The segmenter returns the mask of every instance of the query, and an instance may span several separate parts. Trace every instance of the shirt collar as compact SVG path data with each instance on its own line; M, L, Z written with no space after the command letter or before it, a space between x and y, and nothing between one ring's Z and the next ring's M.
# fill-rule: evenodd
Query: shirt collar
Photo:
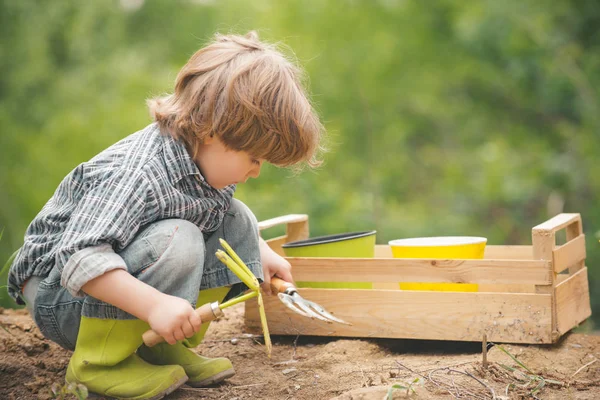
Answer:
M172 185L178 182L184 177L190 175L196 175L196 178L201 182L205 180L197 166L192 159L187 150L185 145L182 141L174 139L171 135L161 133L160 134L163 139L164 147L164 158Z

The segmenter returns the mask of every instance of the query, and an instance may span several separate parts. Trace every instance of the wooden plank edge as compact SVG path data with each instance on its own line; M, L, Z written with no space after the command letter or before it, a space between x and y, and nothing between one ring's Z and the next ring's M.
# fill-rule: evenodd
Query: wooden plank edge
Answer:
M288 238L287 235L282 235L284 236L281 236L266 240L266 242L273 251L282 256L286 256L283 250L282 245L288 242Z
M275 335L307 335L341 337L364 337L472 341L480 341L484 332L491 341L511 343L552 343L551 326L551 296L544 294L470 293L448 293L393 291L364 291L337 289L302 289L303 297L319 303L335 315L348 321L354 325L329 324L301 316L289 310L275 298L264 298L270 332ZM245 322L250 330L260 329L260 320L255 300L246 303Z
M556 286L555 292L557 312L557 331L562 335L577 326L591 316L590 296L589 292L588 271L586 266Z
M552 281L551 263L547 261L521 260L437 260L415 259L387 259L313 258L287 258L291 263L296 281L337 282L434 282L461 283L502 284L514 284L551 285Z
M581 217L579 213L562 213L536 226L532 230L533 232L544 233L554 233L572 224L577 222L581 223Z
M514 260L533 260L533 247L530 245L487 245L485 249L484 259L491 259Z
M574 239L561 246L557 247L553 250L553 258L554 270L556 273L560 273L566 269L575 265L586 259L585 235L581 234Z

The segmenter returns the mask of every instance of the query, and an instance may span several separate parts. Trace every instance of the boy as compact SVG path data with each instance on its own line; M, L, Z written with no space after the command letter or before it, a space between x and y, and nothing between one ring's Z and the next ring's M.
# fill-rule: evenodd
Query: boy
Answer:
M323 129L299 82L299 70L271 46L260 42L255 32L242 36L218 34L213 42L193 55L177 76L174 94L148 102L154 123L124 139L72 170L28 228L24 242L9 273L9 293L20 304L26 303L43 335L73 352L65 380L83 384L92 392L111 397L131 399L159 399L184 384L203 386L219 382L235 374L229 359L208 359L187 349L199 345L207 326L194 313L195 306L243 292L241 281L214 257L220 236L228 241L269 292L268 284L274 274L291 282L290 265L259 238L256 218L244 204L232 198L236 185L258 177L264 161L283 167L305 162L314 167ZM150 328L165 338L166 343L150 348L142 345L142 333Z

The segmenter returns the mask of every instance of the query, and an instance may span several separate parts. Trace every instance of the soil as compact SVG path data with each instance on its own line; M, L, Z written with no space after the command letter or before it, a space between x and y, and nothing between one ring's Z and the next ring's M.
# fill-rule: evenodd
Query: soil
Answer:
M383 399L393 385L405 387L392 390L392 398L437 399L524 399L600 399L600 336L571 333L566 335L555 345L494 345L487 351L487 367L482 364L482 343L403 340L325 338L304 336L296 337L274 336L272 358L267 358L262 338L246 333L243 319L244 305L229 308L224 318L211 324L204 343L194 350L208 357L223 356L231 358L237 372L235 376L218 386L207 388L182 387L170 395L168 399L286 399L309 400L332 399L342 400ZM0 310L0 399L50 399L52 386L64 386L65 369L71 353L43 338L25 310ZM505 353L501 348L517 359L523 367Z

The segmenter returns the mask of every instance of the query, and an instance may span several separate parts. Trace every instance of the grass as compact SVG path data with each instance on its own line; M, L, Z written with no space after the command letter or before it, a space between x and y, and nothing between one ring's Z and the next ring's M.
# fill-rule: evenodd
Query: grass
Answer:
M511 373L512 375L519 383L509 383L506 388L506 394L508 395L509 390L519 388L523 389L529 392L530 397L535 399L537 394L542 390L547 383L561 386L565 386L564 382L545 378L543 376L533 373L528 367L500 345L497 344L494 346L509 356L522 370L499 363L500 366Z
M0 289L6 289L7 287L6 283L8 279L8 273L10 266L15 258L17 253L17 251L15 251L8 259L0 271L0 282L5 283L2 285L0 285ZM3 232L3 231L4 230L0 231L0 240L1 242ZM4 304L0 304L1 307Z
M17 305L10 297L6 289L7 288L8 274L11 265L13 261L16 256L18 249L9 257L0 271L0 283L2 283L0 286L0 307L11 308L22 308L22 306ZM4 230L3 228L0 232L0 241L1 241Z

